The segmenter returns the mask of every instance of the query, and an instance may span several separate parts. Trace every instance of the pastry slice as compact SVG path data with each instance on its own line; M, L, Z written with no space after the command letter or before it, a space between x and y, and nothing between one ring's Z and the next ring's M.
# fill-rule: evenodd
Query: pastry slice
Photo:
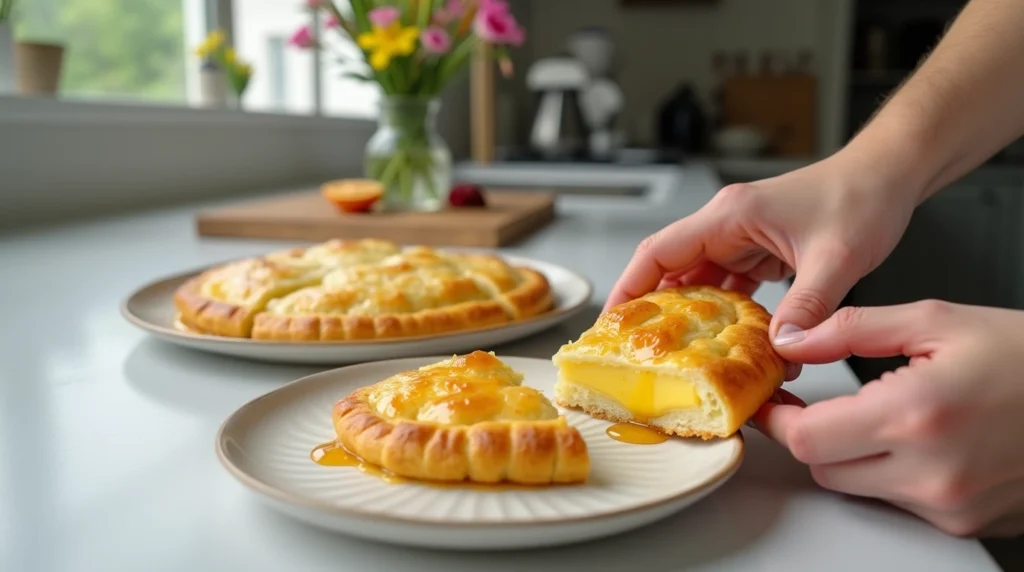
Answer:
M668 434L706 438L727 437L736 432L784 381L784 363L768 339L769 312L745 295L704 285L660 290L612 308L577 340L561 347L552 360L559 370L554 399L561 406L581 409L595 418L617 422L633 421Z
M588 476L590 465L587 446L580 434L538 390L520 384L523 377L490 353L478 351L412 370L404 371L368 387L360 388L336 403L333 408L333 422L339 443L358 457L399 476L430 481L468 481L484 483L506 482L536 485L584 482Z
M185 326L197 332L232 337L249 337L254 317L272 299L320 282L324 273L321 267L278 260L274 261L263 258L252 258L219 266L190 279L177 290L174 297L180 320Z
M396 338L438 334L481 327L508 322L510 318L502 302L494 298L494 294L445 257L428 248L413 248L406 252L386 259L378 264L369 264L338 270L327 275L321 285L303 289L269 303L266 310L255 318L252 338L287 341L327 341Z

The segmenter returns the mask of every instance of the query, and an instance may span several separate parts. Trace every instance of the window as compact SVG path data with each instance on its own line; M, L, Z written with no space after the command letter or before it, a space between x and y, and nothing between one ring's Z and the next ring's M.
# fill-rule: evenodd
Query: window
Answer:
M61 95L76 98L94 99L135 100L172 103L186 103L184 11L183 0L24 0L16 3L14 9L14 33L18 40L64 44L66 48L61 81Z
M17 0L14 15L15 35L18 40L59 43L66 46L60 96L67 99L124 102L141 102L198 106L201 101L199 81L201 61L194 51L212 28L224 28L240 58L252 64L254 72L244 97L245 111L310 115L316 113L333 116L367 118L376 116L378 93L376 86L343 76L338 54L358 55L358 48L335 29L327 29L323 21L315 23L326 50L319 54L290 45L288 40L300 26L313 24L313 15L305 6L305 0ZM347 10L347 2L335 0L340 9Z
M339 62L339 55L351 57L359 52L353 42L335 29L327 29L323 13L315 24L311 13L303 8L304 0L234 0L234 28L235 44L239 54L253 63L255 71L246 99L249 109L298 113L310 113L319 107L322 114L339 116L372 117L376 112L378 93L373 85L342 76L344 69ZM325 49L318 55L287 43L294 32L304 25L313 26ZM335 2L340 10L347 9L347 3ZM319 79L313 76L319 60Z

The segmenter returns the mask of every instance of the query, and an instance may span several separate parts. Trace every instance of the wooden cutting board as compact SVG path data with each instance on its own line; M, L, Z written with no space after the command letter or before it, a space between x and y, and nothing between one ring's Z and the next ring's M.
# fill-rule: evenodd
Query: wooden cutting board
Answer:
M770 140L770 153L781 156L802 157L813 155L816 147L816 120L817 82L815 77L809 75L791 74L775 76L748 76L732 78L725 81L722 87L724 120L727 125L752 125L764 132Z
M203 236L298 240L316 242L337 238L358 238L371 237L391 240L400 244L417 244L439 246L496 247L514 242L541 228L553 219L555 195L551 192L520 191L484 192L486 207L454 207L434 213L376 213L354 214L343 213L323 198L318 190L267 198L199 212L196 219L198 233Z

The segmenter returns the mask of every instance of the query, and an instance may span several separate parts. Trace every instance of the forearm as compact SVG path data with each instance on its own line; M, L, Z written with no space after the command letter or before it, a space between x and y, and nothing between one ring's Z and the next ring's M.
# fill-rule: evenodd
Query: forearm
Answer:
M971 170L1024 133L1024 0L971 0L927 59L882 108L871 121L841 152L845 162L861 175L877 178L880 185L906 193L918 203Z

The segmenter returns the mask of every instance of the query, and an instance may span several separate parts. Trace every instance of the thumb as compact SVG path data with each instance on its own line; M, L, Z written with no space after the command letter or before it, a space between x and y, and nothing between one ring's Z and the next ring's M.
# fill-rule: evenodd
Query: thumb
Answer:
M772 319L771 330L772 339L779 344L801 338L805 331L818 325L828 318L836 309L860 276L855 265L851 264L848 256L834 256L822 251L818 251L807 256L796 272L794 282L777 308Z
M777 351L787 359L799 363L818 364L835 362L853 355L864 357L918 356L935 351L935 341L950 329L945 323L953 306L942 302L927 301L901 305L873 307L843 307L820 325L806 331L800 339L780 344L777 338L775 343Z

